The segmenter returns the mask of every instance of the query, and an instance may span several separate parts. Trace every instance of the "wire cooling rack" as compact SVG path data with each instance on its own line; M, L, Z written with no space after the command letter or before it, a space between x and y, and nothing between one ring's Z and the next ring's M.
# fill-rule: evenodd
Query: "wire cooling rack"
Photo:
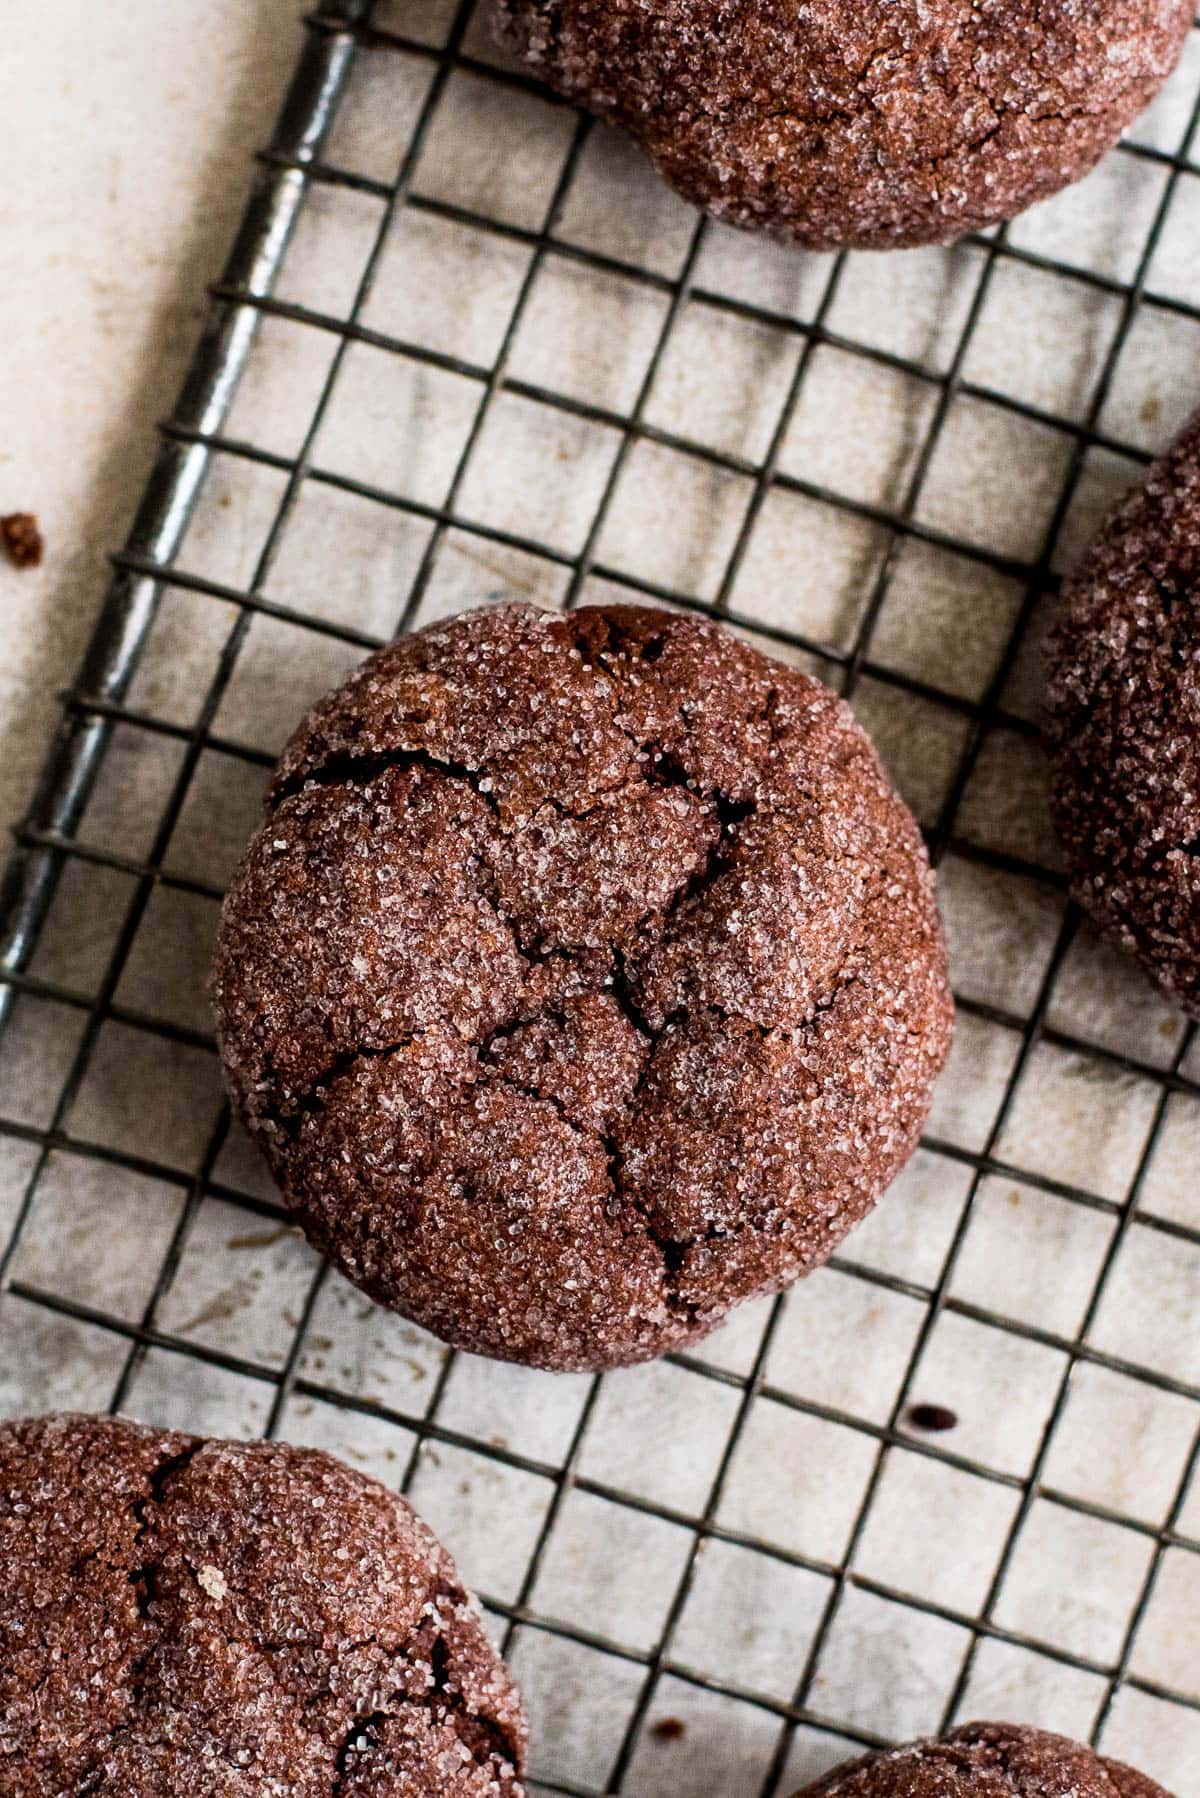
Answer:
M10 1014L0 1068L0 1412L108 1406L179 1427L321 1442L410 1492L481 1593L534 1711L534 1789L573 1794L783 1794L856 1749L981 1713L1030 1719L1089 1738L1190 1795L1200 1789L1200 1330L1200 1057L1180 1021L1069 907L1047 820L1036 730L1038 637L1061 570L1123 486L1196 401L1200 360L1200 32L1165 96L1084 186L956 249L886 257L809 257L705 223L655 183L634 150L501 65L474 6L438 0L319 9L194 363L9 872L1 996ZM265 769L302 708L383 637L464 606L516 594L552 605L630 595L710 612L840 687L876 735L938 859L960 1009L960 1034L921 1152L842 1257L785 1299L748 1306L696 1353L602 1380L539 1375L454 1355L327 1273L293 1231L223 1105L202 985L222 884L252 826ZM918 1406L954 1413L953 1429L921 1433Z

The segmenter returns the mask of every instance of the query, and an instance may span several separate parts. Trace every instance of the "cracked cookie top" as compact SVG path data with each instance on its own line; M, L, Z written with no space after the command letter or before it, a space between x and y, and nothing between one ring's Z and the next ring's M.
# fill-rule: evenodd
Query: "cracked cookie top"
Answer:
M1040 1730L1014 1725L976 1722L957 1729L941 1740L916 1742L836 1769L796 1798L1171 1798L1159 1785L1131 1769L1096 1755L1090 1748Z
M629 130L646 148L662 175L690 201L733 223L784 233L810 248L891 247L945 241L1005 219L1084 175L1145 107L1175 66L1194 15L1194 0L894 0L886 5L855 0L656 0L653 6L622 0L497 0L501 36L552 87Z
M1139 959L1152 978L1191 1015L1200 1018L1200 421L1197 416L1170 452L1114 512L1067 587L1049 646L1048 735L1054 762L1053 809L1071 867L1075 895L1105 931Z
M7 1798L60 1798L60 1794L119 1794L121 1798L371 1798L417 1791L429 1798L520 1798L527 1731L521 1703L446 1552L400 1497L323 1453L280 1444L208 1441L103 1417L61 1416L0 1425L0 1787Z
M847 707L819 683L771 661L711 622L646 608L593 608L562 616L516 605L469 614L387 646L311 714L285 751L267 799L267 816L227 896L212 982L230 1091L304 1229L362 1288L458 1346L550 1368L591 1368L645 1359L704 1334L740 1299L780 1287L824 1260L897 1172L913 1149L952 1033L944 950L922 838Z

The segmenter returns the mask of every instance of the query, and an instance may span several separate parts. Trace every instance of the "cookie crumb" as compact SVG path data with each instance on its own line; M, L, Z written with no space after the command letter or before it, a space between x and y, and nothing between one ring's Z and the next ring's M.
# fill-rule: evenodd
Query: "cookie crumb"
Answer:
M663 1717L654 1723L651 1730L653 1737L662 1742L674 1742L682 1739L686 1733L686 1724L681 1720L674 1717Z
M907 1417L912 1428L932 1433L942 1433L955 1429L959 1420L957 1414L950 1408L934 1404L923 1403L912 1406Z
M228 1586L224 1576L218 1568L212 1565L204 1565L197 1573L198 1582L205 1592L217 1603L221 1603L228 1594Z
M0 535L10 560L15 567L21 569L40 566L43 558L44 543L35 513L16 512L0 517Z

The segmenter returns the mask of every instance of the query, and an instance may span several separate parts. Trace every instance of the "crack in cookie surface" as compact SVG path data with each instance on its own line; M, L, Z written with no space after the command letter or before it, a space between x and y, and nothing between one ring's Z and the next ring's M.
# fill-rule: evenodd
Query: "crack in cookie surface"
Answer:
M223 1054L234 1097L307 1231L365 1289L463 1346L558 1367L637 1360L701 1333L738 1299L778 1286L823 1258L909 1154L948 1044L951 1015L941 937L921 838L848 710L815 681L769 662L725 631L691 618L630 608L588 609L565 618L512 606L466 617L386 648L309 718L285 753L264 824L227 898L214 981Z

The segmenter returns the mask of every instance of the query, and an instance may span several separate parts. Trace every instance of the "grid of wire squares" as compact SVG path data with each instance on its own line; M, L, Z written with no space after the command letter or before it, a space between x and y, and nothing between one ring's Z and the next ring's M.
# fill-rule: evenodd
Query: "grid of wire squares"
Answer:
M0 1413L103 1405L198 1431L282 1434L332 1447L412 1494L478 1588L532 1703L535 1789L564 1793L784 1793L856 1749L977 1714L1024 1716L1088 1737L1188 1793L1200 1762L1200 1331L1200 1059L1180 1021L1079 925L1048 835L1036 734L1037 638L1063 567L1110 498L1184 418L1200 360L1200 32L1167 95L1083 188L958 248L890 258L801 256L701 221L654 183L633 150L503 66L466 0L329 0L319 9L195 360L9 874L0 1066ZM785 1299L752 1305L697 1353L605 1379L555 1378L473 1361L368 1306L297 1239L223 1107L202 984L222 883L252 825L264 771L302 706L393 630L508 594L561 605L617 595L704 610L832 681L876 732L938 859L960 1005L960 1034L922 1152L835 1265ZM958 1424L939 1436L913 1427L915 1402L950 1408Z

